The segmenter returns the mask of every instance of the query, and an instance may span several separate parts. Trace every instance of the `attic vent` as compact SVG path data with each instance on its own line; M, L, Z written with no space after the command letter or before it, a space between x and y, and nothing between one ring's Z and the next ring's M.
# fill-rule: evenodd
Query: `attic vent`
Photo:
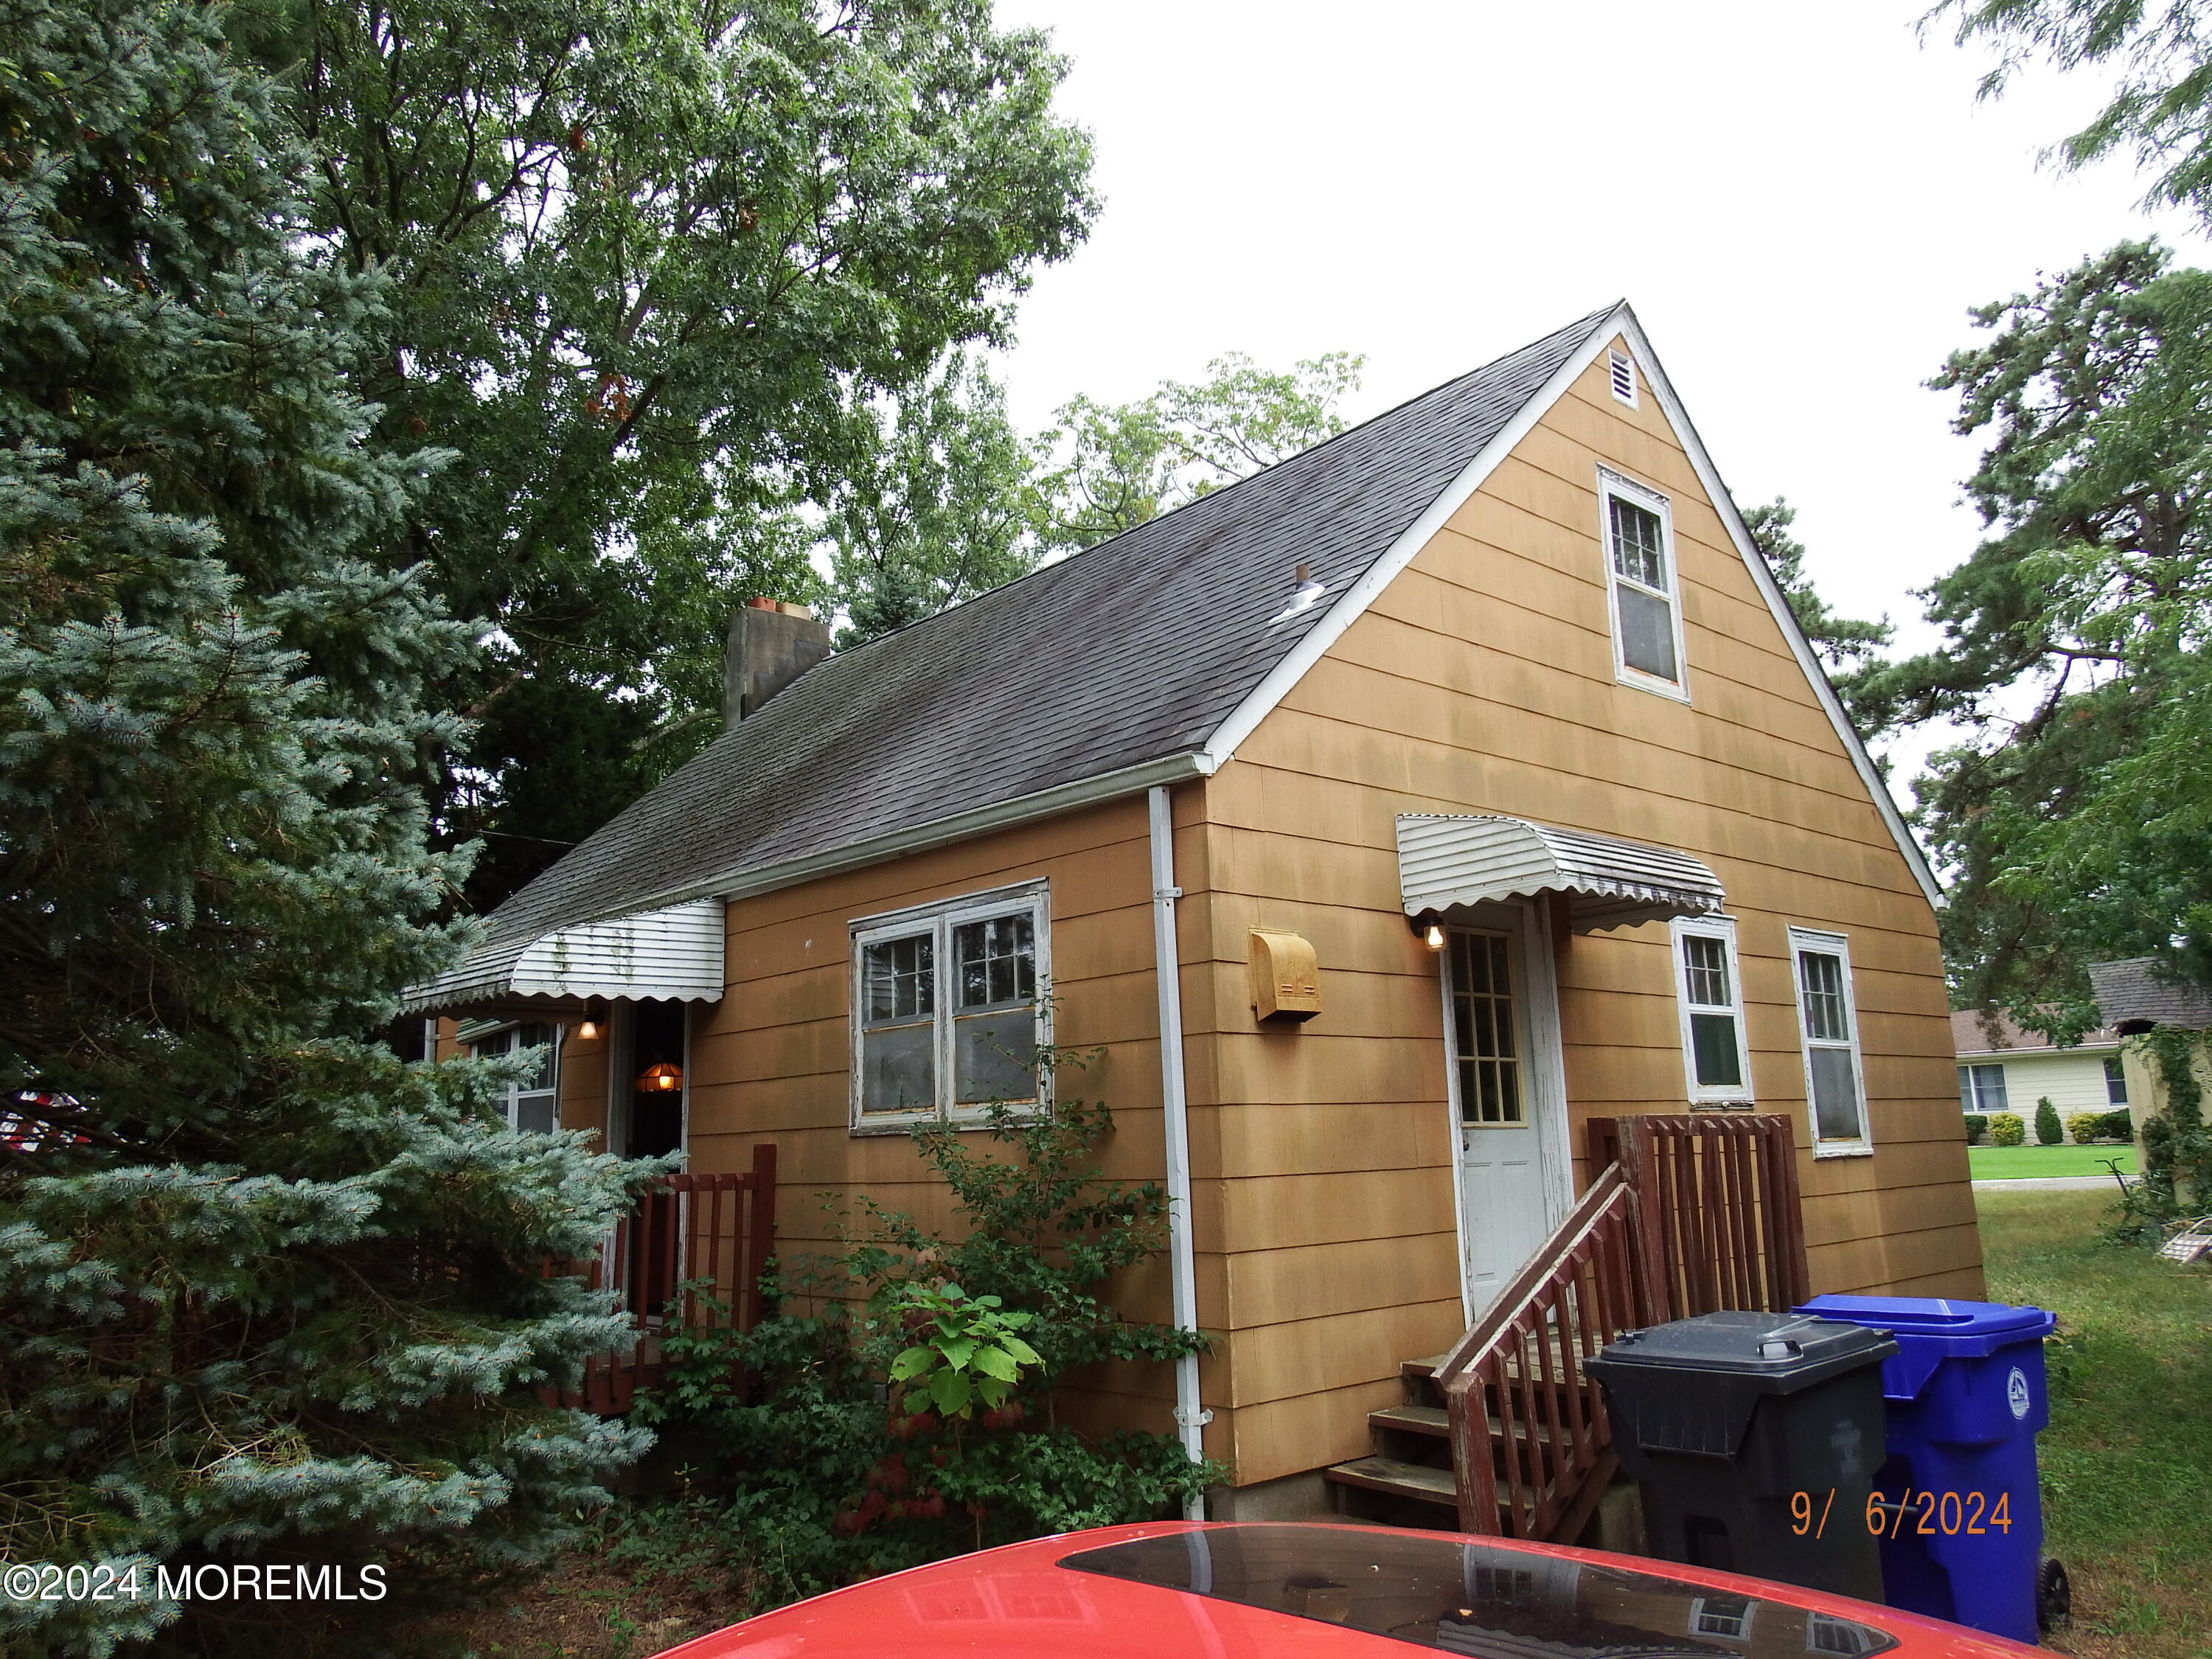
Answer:
M1616 350L1610 353L1609 362L1611 389L1616 399L1631 407L1637 407L1638 401L1635 368L1632 359L1624 353Z

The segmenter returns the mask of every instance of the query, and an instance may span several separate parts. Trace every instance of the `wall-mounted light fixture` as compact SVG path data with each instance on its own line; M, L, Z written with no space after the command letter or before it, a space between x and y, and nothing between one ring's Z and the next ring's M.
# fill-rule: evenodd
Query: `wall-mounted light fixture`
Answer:
M1443 951L1447 941L1438 913L1433 910L1426 910L1408 918L1408 926L1431 951Z
M607 1010L605 1003L595 1001L587 1005L583 1017L575 1030L575 1035L579 1039L588 1042L599 1040L603 1035L608 1018Z
M638 1078L635 1086L640 1092L661 1092L679 1091L683 1085L683 1073L677 1065L662 1061L647 1068Z

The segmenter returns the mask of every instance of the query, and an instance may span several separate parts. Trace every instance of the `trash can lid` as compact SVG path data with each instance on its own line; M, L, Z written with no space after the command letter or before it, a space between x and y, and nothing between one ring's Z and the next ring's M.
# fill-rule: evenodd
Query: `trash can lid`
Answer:
M1885 1396L1894 1401L1916 1399L1944 1360L1981 1358L2006 1347L2044 1339L2055 1328L2057 1316L2040 1308L1938 1298L1878 1296L1823 1295L1802 1304L1797 1311L1809 1316L1853 1322L1894 1334L1899 1345L1899 1355L1885 1365Z
M1839 1373L1878 1362L1898 1351L1895 1343L1882 1331L1858 1324L1792 1312L1720 1311L1626 1334L1587 1365L1595 1371L1647 1368L1725 1373L1761 1393L1790 1394Z

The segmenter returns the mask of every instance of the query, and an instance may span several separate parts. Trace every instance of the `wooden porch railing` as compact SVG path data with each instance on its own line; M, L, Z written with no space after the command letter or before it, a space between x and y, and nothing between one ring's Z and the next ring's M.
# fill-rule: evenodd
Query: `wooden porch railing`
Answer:
M1544 1249L1504 1287L1434 1372L1447 1405L1461 1530L1541 1540L1577 1534L1615 1466L1601 1395L1582 1364L1623 1330L1653 1322L1638 1234L1638 1197L1617 1165L1603 1169Z
M1601 1391L1583 1364L1627 1330L1723 1308L1785 1310L1808 1295L1791 1120L1777 1115L1597 1118L1589 1124L1592 1178L1587 1191L1544 1246L1505 1286L1433 1372L1445 1401L1462 1531L1574 1542L1617 1468Z
M1810 1296L1792 1121L1781 1115L1698 1115L1595 1118L1589 1122L1589 1164L1593 1170L1617 1163L1642 1201L1641 1246L1660 1321L1724 1310L1788 1310Z
M628 1354L608 1354L588 1363L580 1389L557 1392L557 1402L610 1416L629 1411L638 1388L657 1381L661 1367L658 1336L668 1325L678 1286L699 1280L712 1283L711 1298L688 1289L673 1316L679 1325L751 1328L766 1312L762 1278L774 1248L776 1146L766 1142L754 1146L751 1169L744 1172L672 1175L642 1196L635 1212L620 1221L596 1257L582 1269L592 1288L612 1288L639 1331L638 1345Z

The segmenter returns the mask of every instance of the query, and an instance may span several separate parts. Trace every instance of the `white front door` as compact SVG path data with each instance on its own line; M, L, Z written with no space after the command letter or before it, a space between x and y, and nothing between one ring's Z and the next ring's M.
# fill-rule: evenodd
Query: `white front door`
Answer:
M1549 1236L1565 1206L1564 1103L1558 1081L1558 1052L1547 957L1540 961L1528 945L1526 919L1510 927L1449 930L1445 956L1446 1036L1462 1190L1460 1212L1465 1294L1470 1314L1480 1311Z

